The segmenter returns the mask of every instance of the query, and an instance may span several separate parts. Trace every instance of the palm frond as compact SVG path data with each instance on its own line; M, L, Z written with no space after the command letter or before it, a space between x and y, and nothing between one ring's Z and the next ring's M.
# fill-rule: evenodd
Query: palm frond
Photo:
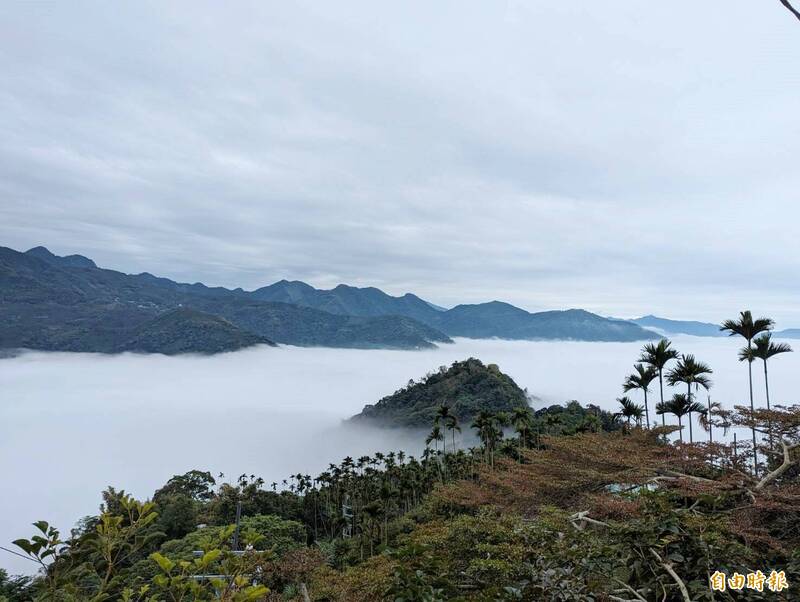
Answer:
M729 336L741 336L747 340L751 340L760 333L770 330L774 324L773 320L769 318L763 317L753 320L752 314L749 310L741 311L738 320L725 320L720 327L720 331L728 331Z
M776 355L793 351L790 345L785 343L773 343L771 339L772 333L766 332L753 340L753 344L752 353L754 357L765 361Z

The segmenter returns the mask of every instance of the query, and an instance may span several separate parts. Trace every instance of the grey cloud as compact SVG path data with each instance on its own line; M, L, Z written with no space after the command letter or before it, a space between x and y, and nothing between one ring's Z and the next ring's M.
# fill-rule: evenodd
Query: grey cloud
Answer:
M105 266L135 272L144 270L184 280L253 288L286 276L329 287L341 282L378 285L396 294L412 290L443 304L501 298L531 309L577 306L608 314L629 315L650 312L715 320L746 305L797 324L797 244L792 232L799 186L800 124L795 108L800 86L794 67L800 46L797 27L778 7L734 1L725 13L687 1L645 7L633 0L610 4L460 2L387 4L351 3L134 4L6 5L0 9L0 242L20 249L43 243L57 252L88 254Z

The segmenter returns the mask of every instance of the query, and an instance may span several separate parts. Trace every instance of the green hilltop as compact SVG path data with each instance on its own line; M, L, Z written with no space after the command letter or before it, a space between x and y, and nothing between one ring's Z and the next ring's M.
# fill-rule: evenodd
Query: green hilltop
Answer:
M449 368L444 366L434 373L429 373L419 382L409 381L408 385L374 404L366 405L360 414L351 420L396 427L428 427L434 419L438 406L444 403L463 422L473 417L481 410L493 412L508 412L520 406L528 406L528 394L494 364L485 365L475 357L453 363Z

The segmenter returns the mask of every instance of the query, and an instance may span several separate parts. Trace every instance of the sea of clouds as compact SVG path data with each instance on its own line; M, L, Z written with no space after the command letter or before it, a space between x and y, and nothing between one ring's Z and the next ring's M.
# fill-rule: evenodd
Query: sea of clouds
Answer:
M314 475L342 457L401 449L418 454L425 443L419 433L342 426L342 419L440 366L472 356L497 365L538 398L535 408L572 399L614 410L623 379L638 356L641 343L525 342L462 339L427 351L354 350L285 347L261 347L215 356L107 355L31 352L0 360L0 471L3 493L0 497L0 546L31 533L30 523L44 518L66 531L82 516L97 512L101 491L110 484L145 498L172 476L195 468L225 474L226 481L244 473L260 475L269 483L299 472ZM736 357L740 339L676 337L674 346L710 364L714 368L712 396L726 405L745 402L747 394L747 369ZM793 401L800 381L800 353L776 357L770 367L772 402ZM0 566L14 572L30 570L33 565L0 551ZM760 362L754 366L757 401L763 400L763 380ZM651 396L651 411L658 392L655 387ZM705 435L695 424L695 438Z

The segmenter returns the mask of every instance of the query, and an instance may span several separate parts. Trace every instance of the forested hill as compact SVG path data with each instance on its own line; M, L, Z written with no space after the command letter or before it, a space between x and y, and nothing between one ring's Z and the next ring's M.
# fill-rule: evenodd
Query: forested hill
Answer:
M129 351L166 354L195 353L211 354L221 352L232 351L258 344L276 346L274 342L241 329L223 318L188 308L181 307L163 314L133 330L130 338L121 343L114 351Z
M199 283L185 284L145 273L134 275L98 268L92 260L78 255L59 257L40 246L24 253L0 246L0 348L26 348L48 350L108 352L123 350L151 351L168 353L190 351L228 351L264 341L309 346L415 349L433 347L435 342L449 342L450 338L434 328L404 316L365 317L336 314L301 306L257 300L241 289L211 288ZM206 315L181 313L169 314L178 308L188 308Z
M360 414L353 417L355 422L367 422L384 426L409 427L429 427L439 406L445 403L460 421L467 422L481 410L491 412L509 412L520 406L528 406L527 394L509 376L501 372L496 364L485 365L478 359L470 358L464 361L454 363L448 368L442 366L437 372L427 375L419 382L409 381L407 386L371 405L366 405Z

